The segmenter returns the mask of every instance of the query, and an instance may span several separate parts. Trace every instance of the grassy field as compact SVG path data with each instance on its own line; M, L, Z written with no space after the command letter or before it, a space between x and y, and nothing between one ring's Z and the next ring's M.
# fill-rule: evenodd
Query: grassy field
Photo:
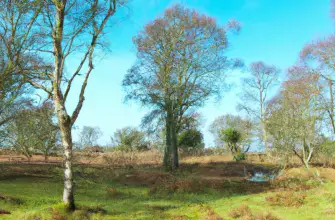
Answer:
M75 197L78 210L71 214L65 212L61 202L62 190L62 168L56 165L26 164L0 164L0 213L11 213L9 214L0 214L0 219L94 219L238 219L335 219L335 186L333 182L335 171L330 168L317 168L325 184L314 179L310 173L302 168L294 168L288 169L281 175L273 181L266 183L253 183L245 180L245 170L252 172L259 170L276 170L276 166L229 162L220 163L194 164L183 164L180 170L172 174L162 172L159 167L150 166L137 168L108 168L104 166L89 166L79 165L75 167Z

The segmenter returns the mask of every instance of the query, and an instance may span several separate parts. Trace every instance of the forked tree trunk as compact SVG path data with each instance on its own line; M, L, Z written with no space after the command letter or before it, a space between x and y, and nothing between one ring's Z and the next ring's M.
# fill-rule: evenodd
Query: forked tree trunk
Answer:
M54 100L60 128L62 138L62 142L64 154L64 182L63 201L69 211L75 210L74 194L73 189L73 184L72 161L72 145L73 147L72 138L72 125L70 116L66 113L65 107L60 97L55 96Z

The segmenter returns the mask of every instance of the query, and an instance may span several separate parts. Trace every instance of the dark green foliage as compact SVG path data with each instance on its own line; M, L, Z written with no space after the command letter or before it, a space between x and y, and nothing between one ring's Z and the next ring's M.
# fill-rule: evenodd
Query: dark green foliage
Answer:
M190 130L186 130L180 133L178 137L178 147L184 150L193 149L197 148L198 149L204 148L203 140L203 136L201 132L195 129L188 129Z
M238 161L243 160L245 160L245 154L249 149L249 145L246 149L241 143L242 141L242 135L240 131L234 128L229 128L225 129L222 129L220 133L220 138L228 147L231 153L233 154L234 160Z
M223 139L226 143L236 145L241 139L241 133L237 130L233 128L228 128L226 129L221 131L221 135L222 141Z
M237 153L237 154L233 156L233 158L235 161L239 161L244 160L246 159L245 154L246 153Z

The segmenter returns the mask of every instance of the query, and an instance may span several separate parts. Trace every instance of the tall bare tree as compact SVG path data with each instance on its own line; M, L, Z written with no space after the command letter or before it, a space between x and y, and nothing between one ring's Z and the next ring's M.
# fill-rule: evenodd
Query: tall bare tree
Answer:
M238 104L238 109L247 112L249 116L253 117L257 121L259 122L260 128L260 137L264 144L265 151L268 151L268 137L265 125L265 114L267 106L266 104L269 99L270 93L278 78L279 70L274 66L268 65L260 61L251 64L249 68L250 75L242 80L243 86L243 91L241 97L242 102Z
M51 151L57 150L58 145L57 145L59 129L58 128L54 121L55 114L53 106L48 102L46 102L41 105L36 107L32 106L21 111L17 113L16 117L12 120L7 129L8 131L7 140L16 151L23 154L24 154L29 161L34 153L42 153L47 161L49 155Z
M22 98L22 94L29 92L26 83L25 85L24 75L30 73L39 71L40 64L37 58L28 53L28 52L36 38L31 32L32 32L33 25L37 19L42 7L41 1L37 0L18 1L4 0L0 2L0 127L4 126L15 117L16 112L22 109L29 102L26 98Z
M137 62L129 71L124 80L123 84L127 92L127 99L134 99L146 106L151 106L156 116L163 115L165 121L166 145L164 163L165 168L169 170L179 167L177 142L178 126L178 120L181 120L185 114L197 107L202 106L207 99L214 95L220 96L224 85L223 81L227 70L231 67L232 62L225 55L228 45L227 30L233 28L239 28L238 24L235 20L223 27L218 25L213 18L200 14L194 10L190 10L180 5L176 5L166 10L164 14L152 22L145 26L144 30L134 37L134 42L137 49Z
M79 135L79 142L82 148L89 147L94 147L97 143L98 139L102 136L102 132L100 128L99 127L83 126L81 131Z
M320 120L322 120L322 111L320 111L318 97L320 94L320 90L318 81L319 76L316 74L303 67L292 67L289 71L289 77L282 85L280 94L278 95L270 101L269 108L267 112L267 128L274 138L274 147L280 151L287 151L292 152L301 160L302 164L308 168L314 152L320 144L320 139L322 132Z
M313 69L314 73L320 75L319 80L324 82L328 87L323 88L322 99L323 107L328 116L332 130L333 135L335 135L335 114L334 107L335 99L334 95L335 59L335 36L333 35L321 40L315 41L306 45L301 52L300 55L301 60L300 61L310 69Z

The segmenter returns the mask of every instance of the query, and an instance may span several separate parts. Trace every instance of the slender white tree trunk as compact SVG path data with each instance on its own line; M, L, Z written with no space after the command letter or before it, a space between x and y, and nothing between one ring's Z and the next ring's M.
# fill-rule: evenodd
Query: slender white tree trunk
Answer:
M63 201L66 205L69 210L74 210L75 208L74 198L73 185L72 162L72 145L73 147L71 130L72 125L70 116L66 113L65 107L61 99L61 96L56 95L54 99L57 114L61 133L64 155L64 184Z

